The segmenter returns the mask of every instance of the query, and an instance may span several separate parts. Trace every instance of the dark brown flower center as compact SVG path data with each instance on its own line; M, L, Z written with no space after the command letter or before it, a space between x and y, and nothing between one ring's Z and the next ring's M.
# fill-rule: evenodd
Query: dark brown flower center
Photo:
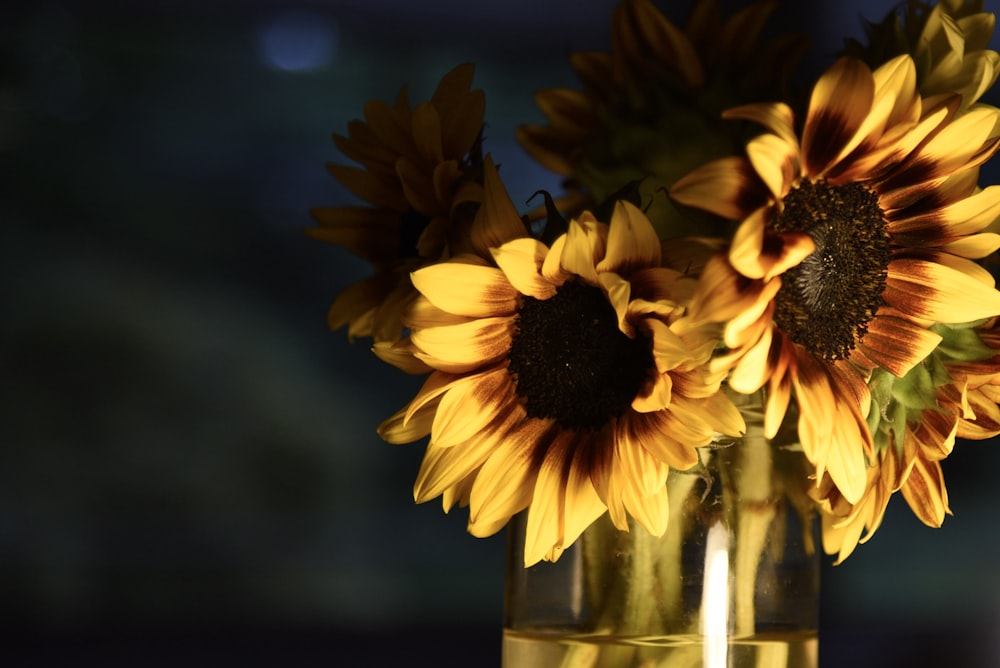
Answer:
M771 223L776 232L804 232L814 240L816 250L798 265L782 276L782 287L776 298L775 322L790 338L823 359L832 360L845 358L867 331L867 325L883 302L889 255L889 237L884 216L875 193L857 182L833 186L824 181L804 180L785 196L783 210Z
M517 394L523 401L529 417L554 418L564 429L598 430L612 419L625 413L655 367L648 339L641 336L630 338L619 329L617 314L601 290L577 281L569 281L559 288L554 296L546 300L524 297L516 319L516 328L509 355L509 371L515 380Z

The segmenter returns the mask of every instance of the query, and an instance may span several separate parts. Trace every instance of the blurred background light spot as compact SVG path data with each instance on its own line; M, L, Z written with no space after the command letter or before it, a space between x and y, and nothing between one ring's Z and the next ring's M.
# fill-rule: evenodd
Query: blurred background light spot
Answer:
M308 72L324 68L333 60L336 54L339 38L339 30L337 24L314 12L298 10L284 12L274 17L260 29L257 38L259 54L263 61L270 67L289 72Z

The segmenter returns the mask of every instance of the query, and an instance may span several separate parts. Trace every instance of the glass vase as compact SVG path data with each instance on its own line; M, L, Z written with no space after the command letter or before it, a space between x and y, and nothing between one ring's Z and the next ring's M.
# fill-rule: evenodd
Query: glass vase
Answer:
M556 563L542 562L529 568L523 567L524 515L513 519L509 531L506 580L503 664L505 668L603 668L635 666L645 668L816 668L818 663L819 555L817 549L818 528L808 491L809 465L799 450L764 438L759 398L744 400L741 409L748 424L746 437L714 443L700 450L700 464L690 471L672 472L668 478L671 516L665 535L654 537L634 522L627 532L616 529L605 512Z

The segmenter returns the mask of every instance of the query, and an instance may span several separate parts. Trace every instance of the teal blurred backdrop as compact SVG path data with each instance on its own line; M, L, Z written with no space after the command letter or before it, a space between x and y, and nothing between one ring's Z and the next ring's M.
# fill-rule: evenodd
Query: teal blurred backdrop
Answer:
M487 142L516 201L543 187L558 191L556 178L531 162L513 140L517 124L543 121L530 96L538 88L577 84L564 56L571 50L607 47L612 0L484 3L396 0L285 2L275 0L133 3L102 1L5 4L0 10L0 629L1 665L209 665L232 659L247 665L498 666L505 541L467 536L463 510L445 516L437 503L414 506L411 491L423 447L385 445L374 426L408 400L418 383L373 358L365 343L326 329L325 314L332 297L368 270L344 251L305 238L309 208L352 201L324 170L326 161L347 163L331 143L372 97L390 101L406 82L415 101L426 99L441 75L461 62L476 62L475 84L486 92ZM896 498L879 533L840 567L823 566L823 666L1000 666L999 443L962 443L944 464L954 514L939 531L923 527ZM892 2L786 3L785 26L803 28L814 39L807 65L815 75L849 36L861 36L861 17L880 18ZM687 3L670 3L667 15L682 21ZM1000 181L996 163L983 180Z

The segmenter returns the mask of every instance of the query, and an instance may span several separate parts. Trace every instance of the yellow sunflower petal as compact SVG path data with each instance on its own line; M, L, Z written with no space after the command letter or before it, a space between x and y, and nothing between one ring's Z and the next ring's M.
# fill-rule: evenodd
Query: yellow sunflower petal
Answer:
M742 219L763 202L765 191L761 188L752 165L743 157L727 157L710 162L695 169L677 181L669 190L670 197L680 204L700 208L727 219L736 220Z
M760 263L760 257L764 242L768 209L762 208L755 211L740 224L735 233L729 249L729 261L744 277L761 279L765 272Z
M775 199L780 199L785 196L799 174L800 168L799 164L797 143L791 143L773 134L764 134L751 139L746 146L747 154L756 171L766 185Z
M473 318L457 315L443 310L434 305L424 296L418 293L418 295L409 306L403 319L403 323L407 328L416 329L454 325L471 321Z
M918 120L920 108L920 98L916 91L917 72L912 58L907 55L901 55L890 60L876 68L873 73L873 78L875 83L876 97L887 97L892 99L893 107L887 118L887 124L891 126L906 122L914 122Z
M941 246L941 250L953 255L970 259L983 259L1000 249L1000 234L994 233L982 233L968 236Z
M685 442L685 433L675 433L669 428L684 422L667 411L636 415L628 415L622 418L617 426L618 432L627 432L629 442L640 446L658 461L669 467L679 470L685 470L695 465L698 461L698 455L695 445ZM691 434L699 441L703 433L691 430Z
M651 349L657 370L662 373L672 370L685 363L690 362L692 357L691 352L685 340L672 331L664 322L654 318L648 318L643 320L641 325L644 332L653 339Z
M654 381L649 383L645 391L638 394L631 403L632 410L641 413L645 413L663 410L669 406L672 395L672 380L669 374L662 373L657 375Z
M564 433L558 437L547 447L544 458L539 467L527 516L525 536L524 562L527 567L540 561L555 548L563 548L563 519L568 509L565 505L567 484L573 455L573 443L569 435ZM590 485L589 479L584 479L584 484Z
M548 299L556 293L556 287L542 276L542 265L549 250L547 246L536 239L526 237L509 241L499 248L494 248L489 251L509 283L520 293L536 299Z
M875 89L872 73L862 61L851 58L842 58L822 75L814 87L810 101L802 138L802 152L807 174L812 177L821 176L834 162L838 156L845 155L863 139L857 133L871 110Z
M436 410L436 406L443 394L455 383L461 380L461 376L434 370L427 378L407 407L404 417L404 423L415 417L418 413L426 411L427 406L433 402Z
M477 526L488 526L500 521L505 521L528 506L532 499L537 473L536 451L544 452L552 437L546 435L550 430L550 422L529 418L500 438L495 438L496 448L480 469L470 494L470 508L469 531L476 535Z
M768 281L800 263L804 259L815 251L815 243L809 235L804 233L790 232L779 235L766 234L767 222L770 212L763 207L751 214L740 226L734 235L729 252L729 259L735 269L748 278L762 279Z
M660 241L655 230L646 215L634 205L621 199L615 205L608 231L607 244L604 257L597 265L597 272L610 272L626 275L638 269L659 266L661 261Z
M743 416L730 399L722 391L704 397L692 398L679 394L674 397L667 419L674 426L679 421L689 422L689 428L677 434L678 439L685 434L685 442L690 441L691 445L706 445L716 432L731 436L740 436L746 432L746 426ZM689 437L691 433L699 434L693 438Z
M934 167L928 174L929 179L977 166L986 160L995 152L997 144L998 122L1000 118L1000 110L983 104L972 108L946 125L919 149L918 153L908 161L908 168L903 169L904 178L909 178L910 173L922 169L928 164Z
M609 303L615 311L617 316L619 329L628 336L632 337L635 333L635 328L627 319L631 302L631 283L614 273L597 273L598 282L605 294Z
M769 381L767 398L764 419L764 433L767 438L774 438L777 434L783 423L790 402L792 382L790 376L782 371L776 370Z
M651 494L665 487L667 483L667 473L671 468L652 454L643 444L644 438L633 438L632 430L627 427L636 424L629 420L619 420L614 436L616 457L621 461L628 485L633 488L641 497Z
M930 461L940 461L950 455L954 447L958 426L958 416L950 412L946 413L942 411L925 411L920 422L911 430L910 434L923 455Z
M425 328L415 331L411 334L411 340L416 348L416 356L435 369L452 373L466 373L493 364L502 358L509 351L514 325L512 317L490 317L450 326Z
M473 246L480 255L488 257L490 248L496 248L513 239L528 236L526 228L509 196L505 187L501 180L491 157L484 158L483 169L484 191L482 204L476 215L471 232Z
M445 493L448 489L457 485L468 487L468 491L463 491L463 497L467 496L473 482L466 479L475 475L497 446L497 442L518 425L524 418L524 412L515 401L509 401L496 417L489 431L480 432L473 437L456 446L443 446L432 440L428 445L414 487L414 498L417 503L422 503Z
M576 220L571 220L565 237L565 242L559 260L559 264L565 272L579 276L590 285L597 285L599 281L596 266L598 259L604 255L604 238L598 234L598 228L591 224L586 224Z
M773 328L768 327L763 332L759 340L754 343L744 354L734 369L729 379L729 384L735 391L745 394L751 394L763 387L770 377L772 372L770 362L771 348L773 337Z
M434 416L440 397L436 397L421 406L418 410L412 411L409 406L402 408L380 424L377 429L378 435L390 444L400 444L411 443L430 434Z
M887 222L887 230L897 239L912 235L917 238L922 235L931 235L951 239L983 231L991 224L1000 219L1000 186L990 186L979 192L937 209L907 218L895 218Z
M414 356L414 351L408 340L394 342L384 341L377 341L372 346L372 351L379 359L396 367L408 374L415 375L427 373L433 370Z
M486 431L488 426L505 413L508 402L513 402L514 390L513 384L505 367L499 367L482 373L466 376L452 384L446 393L442 396L433 422L431 442L440 447L450 447L468 440L481 431Z
M861 499L865 489L866 473L865 451L861 444L860 426L855 422L851 413L832 389L829 375L809 356L800 356L797 373L792 375L794 391L800 407L798 426L800 440L807 457L817 466L817 477L826 471L847 501L854 504Z
M902 495L918 518L927 525L933 527L940 527L944 520L945 515L951 513L948 504L948 496L939 462L931 462L921 457L916 462L901 489Z
M456 315L479 318L515 314L517 308L519 292L506 279L504 272L497 268L471 265L454 262L447 262L427 266L412 273L411 278L414 286L435 306L445 311Z
M923 142L950 118L957 106L957 101L951 104L924 110L925 114L916 125L902 123L889 129L874 148L853 157L844 170L838 170L835 177L829 178L830 182L838 184L867 179L874 173L881 173L887 165L893 165L898 163L907 164L904 160L909 158L919 145ZM927 190L911 183L909 179L900 181L907 186L897 191L890 180L880 187L880 200L884 211L906 206L907 201L913 197L912 192L918 192Z
M931 353L942 340L941 336L901 318L883 317L877 315L868 324L868 331L858 343L858 347L873 361L897 377L902 377Z
M911 316L947 323L968 322L1000 314L1000 292L956 269L925 260L900 258L890 262L883 296L888 304Z
M670 512L668 492L664 475L664 484L654 492L643 494L633 487L626 487L623 491L623 502L629 514L653 536L662 536L667 530Z

